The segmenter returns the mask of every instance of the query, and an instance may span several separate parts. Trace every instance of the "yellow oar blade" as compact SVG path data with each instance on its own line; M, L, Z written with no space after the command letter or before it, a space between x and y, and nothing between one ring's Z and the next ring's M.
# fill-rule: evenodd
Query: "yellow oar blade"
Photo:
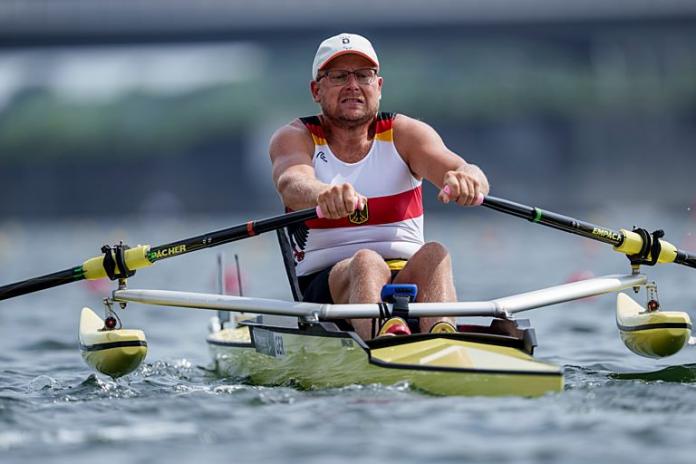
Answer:
M667 311L648 311L626 294L621 293L617 294L616 321L622 341L633 352L641 356L652 358L660 358L673 355L680 351L687 343L691 334L691 323L689 315L685 312Z

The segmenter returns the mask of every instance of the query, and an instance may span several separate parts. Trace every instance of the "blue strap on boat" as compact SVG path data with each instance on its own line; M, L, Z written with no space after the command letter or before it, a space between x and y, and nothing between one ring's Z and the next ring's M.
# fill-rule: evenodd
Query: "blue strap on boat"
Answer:
M396 297L408 297L408 302L414 302L418 292L417 284L401 283L402 284L388 284L384 285L381 291L381 298L383 302L394 302Z
M408 304L415 301L418 292L417 285L413 284L387 284L383 286L381 293L381 298L383 302L388 302L393 304L392 317L400 317L406 320L409 320L409 311Z

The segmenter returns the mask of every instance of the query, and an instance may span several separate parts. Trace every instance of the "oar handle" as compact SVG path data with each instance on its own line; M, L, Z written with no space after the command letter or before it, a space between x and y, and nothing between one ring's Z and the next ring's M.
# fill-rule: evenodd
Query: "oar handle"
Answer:
M485 197L482 193L478 193L472 206L478 206L482 205L485 199ZM445 185L442 190L445 194L449 196L451 192L450 186L449 185Z

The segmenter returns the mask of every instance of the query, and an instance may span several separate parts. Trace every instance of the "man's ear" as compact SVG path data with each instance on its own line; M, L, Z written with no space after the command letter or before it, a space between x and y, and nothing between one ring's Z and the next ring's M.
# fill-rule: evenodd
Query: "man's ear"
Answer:
M319 97L319 86L318 82L314 80L310 82L310 90L313 100L317 103L319 103L320 98Z

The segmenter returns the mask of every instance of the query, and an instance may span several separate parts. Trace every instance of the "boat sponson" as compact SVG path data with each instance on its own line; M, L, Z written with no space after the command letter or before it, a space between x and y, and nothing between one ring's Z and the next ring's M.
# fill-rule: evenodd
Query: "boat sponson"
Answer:
M82 357L88 365L99 372L114 378L126 375L138 368L146 356L147 352L147 342L144 334L141 330L125 329L103 330L104 325L103 320L89 308L83 308L80 319L79 338Z
M673 355L681 350L689 340L692 326L689 315L685 312L669 311L647 311L639 304L626 294L620 292L617 296L616 321L622 341L633 352L644 357L655 358L660 358Z

